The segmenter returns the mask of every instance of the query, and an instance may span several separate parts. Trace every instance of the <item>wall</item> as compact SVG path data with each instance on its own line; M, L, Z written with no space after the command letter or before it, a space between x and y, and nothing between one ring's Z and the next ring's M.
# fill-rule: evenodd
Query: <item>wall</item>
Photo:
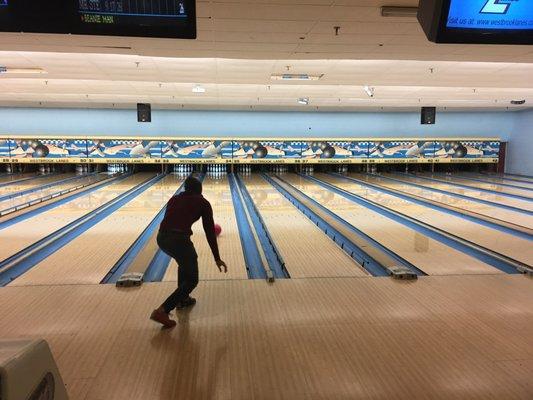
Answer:
M499 137L503 140L509 140L515 113L438 113L436 125L421 125L419 113L350 113L274 112L194 111L153 111L152 116L152 123L137 123L136 110L0 108L0 134L88 135L93 136L120 135L145 136L278 137L448 137L456 136Z
M506 172L533 176L533 110L529 110L516 113L513 129L510 138L507 149L506 162Z

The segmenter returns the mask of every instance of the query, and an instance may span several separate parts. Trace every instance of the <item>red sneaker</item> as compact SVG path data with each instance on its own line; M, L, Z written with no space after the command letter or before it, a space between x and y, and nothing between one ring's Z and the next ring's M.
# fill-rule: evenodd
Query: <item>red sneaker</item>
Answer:
M176 326L176 321L170 319L168 314L163 311L156 309L151 314L150 319L157 322L161 324L166 328L172 328Z

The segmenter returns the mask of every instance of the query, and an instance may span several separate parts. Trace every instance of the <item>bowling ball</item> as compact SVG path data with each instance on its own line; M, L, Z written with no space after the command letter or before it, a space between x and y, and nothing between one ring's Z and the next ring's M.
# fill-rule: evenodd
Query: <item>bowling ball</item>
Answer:
M323 151L322 153L322 157L325 158L333 158L335 155L335 150L332 146L328 145Z
M46 157L49 153L49 150L47 146L40 144L35 147L32 156L35 158L42 158Z
M256 157L261 158L262 158L266 157L268 153L267 148L261 145L254 150Z
M460 145L455 149L454 156L454 157L461 158L465 157L467 154L467 149L465 146L461 145Z
M216 236L218 237L222 232L222 229L220 225L219 224L215 224L214 227Z

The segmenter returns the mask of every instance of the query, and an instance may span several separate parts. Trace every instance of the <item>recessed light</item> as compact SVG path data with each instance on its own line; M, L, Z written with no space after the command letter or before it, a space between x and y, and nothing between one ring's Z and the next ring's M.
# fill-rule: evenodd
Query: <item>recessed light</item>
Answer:
M43 69L41 68L12 68L10 67L0 66L0 74L43 74L48 72Z
M524 99L522 100L511 100L510 103L514 105L522 105L526 103L526 100Z
M272 80L283 80L285 81L294 80L303 81L301 80L308 81L315 81L320 79L325 75L323 74L318 75L300 74L272 74L271 77Z
M308 105L309 103L309 98L300 98L297 100L299 104L304 105Z
M206 91L206 90L203 86L197 85L193 87L192 90L193 93L205 93Z

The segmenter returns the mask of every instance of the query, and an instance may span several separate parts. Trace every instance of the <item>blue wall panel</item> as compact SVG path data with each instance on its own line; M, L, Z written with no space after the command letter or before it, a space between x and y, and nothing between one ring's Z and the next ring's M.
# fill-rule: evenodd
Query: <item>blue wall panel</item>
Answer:
M506 162L506 172L533 176L533 110L532 110L515 113L515 123L507 149Z
M355 113L295 112L173 111L152 111L152 123L137 123L136 110L51 109L0 108L0 134L88 135L92 137L107 136L149 136L204 137L268 137L272 138L295 137L435 137L499 137L503 140L508 140L513 127L515 113L438 113L436 125L421 125L419 113Z

